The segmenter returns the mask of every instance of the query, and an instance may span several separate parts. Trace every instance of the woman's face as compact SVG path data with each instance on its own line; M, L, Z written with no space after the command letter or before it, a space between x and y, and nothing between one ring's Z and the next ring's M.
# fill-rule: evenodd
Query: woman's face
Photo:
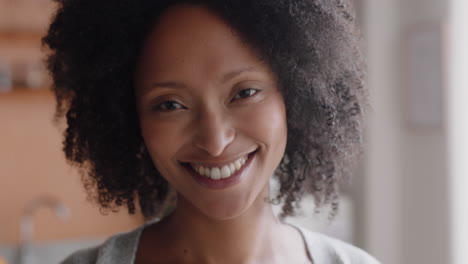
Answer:
M158 171L177 191L180 198L210 218L219 219L230 219L242 214L257 201L263 200L268 193L268 182L284 153L287 135L287 131L284 101L278 89L275 77L268 66L260 61L253 49L239 39L231 28L209 10L202 7L180 5L167 10L158 21L145 43L136 72L136 98L142 134L149 153Z

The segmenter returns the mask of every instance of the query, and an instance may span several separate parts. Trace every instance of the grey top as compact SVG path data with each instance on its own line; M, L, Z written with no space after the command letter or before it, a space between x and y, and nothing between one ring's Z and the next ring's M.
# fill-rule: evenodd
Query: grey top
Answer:
M130 232L117 234L111 237L99 246L91 248L79 250L64 260L61 264L86 264L90 263L103 264L119 264L117 263L127 264L134 263L135 257L139 242L139 239L143 229L150 223L148 223ZM293 226L298 229L302 236L306 245L308 252L311 257L314 264L379 264L381 263L364 251L358 248L339 240L317 233L311 232L302 228Z

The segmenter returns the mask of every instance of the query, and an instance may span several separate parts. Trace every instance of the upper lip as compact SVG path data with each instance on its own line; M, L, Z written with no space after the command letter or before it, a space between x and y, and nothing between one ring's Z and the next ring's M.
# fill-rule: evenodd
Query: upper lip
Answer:
M183 164L187 164L189 163L191 164L195 164L206 167L221 167L225 165L227 165L233 162L234 162L242 157L244 157L253 153L256 152L256 148L255 150L244 153L246 154L239 155L235 158L226 159L222 160L197 160L183 161L179 161Z

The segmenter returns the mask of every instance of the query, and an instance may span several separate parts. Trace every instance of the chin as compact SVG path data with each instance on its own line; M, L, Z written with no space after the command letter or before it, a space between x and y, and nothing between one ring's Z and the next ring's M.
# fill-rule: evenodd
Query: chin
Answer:
M240 201L237 200L233 201L225 201L221 203L219 202L214 202L208 206L198 207L198 210L210 219L220 221L232 220L241 216L251 207L253 202L245 201L244 203L240 203Z

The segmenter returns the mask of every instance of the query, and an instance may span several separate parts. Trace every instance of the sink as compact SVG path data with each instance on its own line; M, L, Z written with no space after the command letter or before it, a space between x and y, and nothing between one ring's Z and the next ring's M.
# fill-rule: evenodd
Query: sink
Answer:
M96 246L101 244L106 239L91 239L87 240L69 240L45 242L29 245L27 249L27 263L23 264L51 264L58 263L74 252L80 249ZM0 260L4 259L7 264L16 264L19 249L17 246L7 245L0 245Z

